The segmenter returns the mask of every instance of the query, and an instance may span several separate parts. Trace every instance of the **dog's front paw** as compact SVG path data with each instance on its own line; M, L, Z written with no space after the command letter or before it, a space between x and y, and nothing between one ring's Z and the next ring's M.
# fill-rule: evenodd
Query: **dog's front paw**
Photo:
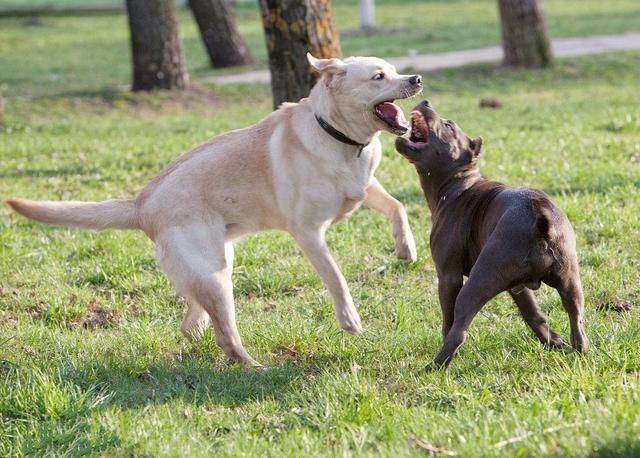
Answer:
M343 326L342 329L343 330L351 334L360 334L364 331L361 325L350 325L348 326Z
M345 323L341 323L341 329L352 334L359 334L363 332L363 328L360 322L358 321L359 322Z
M341 329L352 334L358 334L363 332L363 328L360 319L357 313L353 314L346 314L340 317L339 318L339 322Z
M396 240L396 246L394 252L395 255L401 260L408 263L414 263L417 259L417 251L414 239L412 233L408 232Z

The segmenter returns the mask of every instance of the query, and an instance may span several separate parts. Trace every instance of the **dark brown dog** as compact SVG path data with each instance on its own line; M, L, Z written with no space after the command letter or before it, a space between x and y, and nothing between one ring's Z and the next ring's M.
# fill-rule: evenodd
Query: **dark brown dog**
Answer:
M540 287L541 281L557 290L570 320L572 346L580 351L586 350L588 341L583 329L583 296L577 261L575 237L572 227L565 214L541 191L525 188L513 188L481 178L476 161L481 150L482 138L471 139L452 121L441 118L425 100L412 111L412 130L410 138L396 138L396 149L415 165L432 217L431 249L438 276L438 291L442 309L444 346L428 368L447 365L463 342L470 323L486 302L503 291L508 291L517 305L524 319L542 343L551 347L565 347L559 335L551 329L539 307L532 291ZM469 277L463 286L463 276Z

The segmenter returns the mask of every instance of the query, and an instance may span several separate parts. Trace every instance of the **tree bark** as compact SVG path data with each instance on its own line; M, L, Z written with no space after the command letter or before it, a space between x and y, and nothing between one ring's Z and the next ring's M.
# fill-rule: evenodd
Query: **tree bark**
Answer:
M183 54L176 15L174 0L126 0L130 28L133 65L133 81L132 90L137 91L146 91L156 89L185 89L188 84L188 75Z
M230 8L224 0L189 0L189 6L197 23L208 53L212 67L218 68L241 65L252 64L253 60L250 53L238 31Z
M334 26L330 0L259 0L268 53L274 108L286 101L296 102L307 95L316 80L316 75L312 73L306 57L307 51L319 58L341 57L341 53L338 33Z
M543 0L498 0L502 27L502 38L504 54L504 66L510 66L532 68L546 67L552 64L553 58L545 22L543 10Z

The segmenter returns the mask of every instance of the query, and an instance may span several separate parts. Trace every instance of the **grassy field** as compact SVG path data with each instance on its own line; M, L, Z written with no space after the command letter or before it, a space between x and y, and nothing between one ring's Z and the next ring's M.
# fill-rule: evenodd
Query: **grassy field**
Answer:
M186 343L177 331L185 306L156 267L151 243L138 232L86 232L31 223L0 205L0 456L346 456L422 456L428 445L464 456L640 456L640 165L639 50L562 61L551 71L501 71L488 66L474 66L426 75L426 95L443 114L457 120L470 135L482 135L486 142L480 165L486 177L544 189L566 211L576 230L586 299L586 328L593 348L585 355L544 350L526 327L512 302L502 295L487 305L472 325L468 341L447 371L426 374L421 371L441 346L439 309L433 263L428 249L429 217L413 168L392 150L393 136L383 133L384 159L377 175L386 188L407 205L420 259L408 267L392 258L390 228L382 216L365 208L328 231L329 244L349 284L367 331L355 337L338 331L329 296L292 241L281 232L248 237L237 245L234 278L240 331L248 351L268 368L250 371L229 364L209 333L195 343ZM189 61L199 87L183 93L131 94L116 90L129 77L124 16L77 19L46 18L42 27L26 28L21 20L0 20L0 83L7 103L0 110L0 199L15 196L45 199L100 199L131 196L173 158L214 135L255 122L271 110L271 98L266 85L213 87L200 78L209 74L194 31L184 26ZM424 23L415 11L436 12L443 40L432 39L436 50L495 43L498 27L488 27L476 5L484 5L489 22L495 22L494 2L469 2L467 36L456 40L457 2L410 3L409 13L380 1L379 13ZM635 1L617 1L616 13L605 13L605 2L545 1L554 33L581 34L629 30L640 15ZM555 292L542 288L538 295L552 325L567 337L568 321ZM504 107L495 111L477 108L480 97L499 97ZM344 38L345 51L379 45L352 38ZM334 1L336 10L351 8L356 4ZM390 55L403 49L388 38ZM248 40L258 23L245 22ZM240 14L254 14L256 10L242 5ZM344 15L343 30L356 26ZM577 20L558 20L572 13ZM416 100L402 104L408 111Z
M0 92L9 95L72 93L101 90L128 84L131 76L127 21L125 14L108 16L62 17L43 17L38 21L22 18L0 19ZM448 51L500 44L500 31L495 0L452 1L388 0L375 2L378 25L386 32L364 37L358 32L357 0L334 0L335 20L342 37L342 47L345 55L372 55L385 56L406 55L410 48L422 53ZM616 33L640 29L640 3L636 0L618 0L611 2L592 0L546 0L545 7L551 35L556 37ZM217 73L211 70L194 21L188 11L180 12L180 24L189 71L196 78ZM236 10L240 30L257 61L256 67L266 66L266 53L259 13L255 2L241 2ZM21 5L41 0L23 0ZM75 3L80 0L64 0Z
M474 322L469 340L447 372L425 374L420 371L440 346L440 320L433 265L427 246L430 223L413 169L392 150L392 136L383 134L385 155L378 177L407 206L419 249L419 262L407 267L392 259L390 229L382 216L365 209L330 229L329 242L351 288L367 330L363 336L341 334L333 320L330 301L320 282L289 238L276 232L248 238L239 244L234 275L241 333L250 352L269 367L262 372L230 366L209 335L195 344L185 343L177 329L184 307L154 263L152 246L141 234L128 232L84 232L34 224L0 209L0 455L75 455L90 453L112 456L315 455L421 454L412 438L467 455L637 456L640 451L640 355L639 270L640 236L640 114L636 99L640 52L626 52L563 62L550 72L501 72L481 65L427 76L427 95L441 111L455 119L472 135L483 134L486 144L482 165L485 175L514 184L545 189L568 214L576 228L587 303L586 322L593 349L586 356L545 351L534 339L505 296L492 301ZM271 101L265 86L206 88L184 94L85 96L10 100L0 135L0 197L84 199L130 196L173 158L209 136L254 122L269 111ZM543 289L539 295L553 325L567 335L569 325L555 294ZM481 96L499 96L505 106L498 111L476 108ZM601 306L630 304L631 311L619 313Z

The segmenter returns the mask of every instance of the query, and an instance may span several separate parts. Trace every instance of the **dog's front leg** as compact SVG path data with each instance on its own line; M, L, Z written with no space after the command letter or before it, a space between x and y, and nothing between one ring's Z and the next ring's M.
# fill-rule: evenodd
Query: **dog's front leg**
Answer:
M367 195L364 202L367 207L380 211L389 219L392 225L392 233L395 243L395 253L402 261L413 262L417 260L417 252L415 243L412 232L408 223L408 219L406 211L403 205L389 194L385 190L375 177L372 177L367 188Z
M345 279L339 269L329 250L325 240L325 229L313 227L301 227L295 226L288 229L297 242L305 255L320 276L325 286L332 297L335 316L343 330L353 333L362 333L362 327L359 315L355 307Z
M463 277L462 273L455 273L450 272L446 273L439 273L438 278L438 293L441 306L443 322L442 323L442 331L443 339L445 339L453 324L454 320L454 310L456 299L463 285Z

